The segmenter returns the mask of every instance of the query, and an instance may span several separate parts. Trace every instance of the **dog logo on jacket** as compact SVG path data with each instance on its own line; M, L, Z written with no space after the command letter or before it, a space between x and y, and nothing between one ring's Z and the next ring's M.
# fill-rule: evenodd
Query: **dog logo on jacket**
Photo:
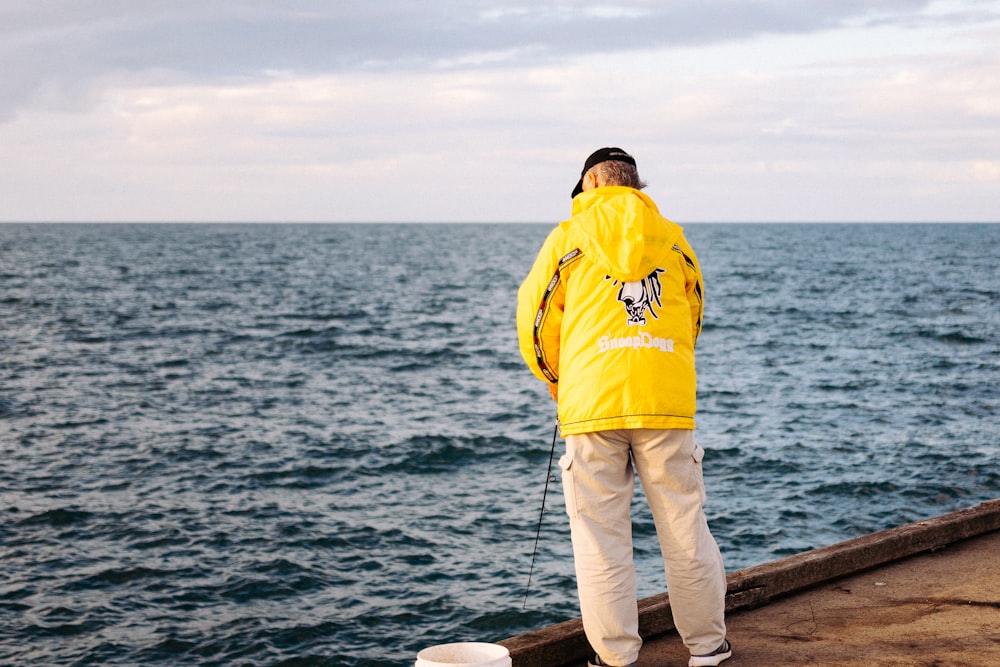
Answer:
M659 319L655 307L661 307L662 286L660 281L659 274L664 273L665 269L657 268L645 278L639 281L621 282L613 279L613 285L621 285L616 299L624 305L627 315L627 326L639 326L647 324L646 311L655 319ZM611 280L610 275L605 278Z

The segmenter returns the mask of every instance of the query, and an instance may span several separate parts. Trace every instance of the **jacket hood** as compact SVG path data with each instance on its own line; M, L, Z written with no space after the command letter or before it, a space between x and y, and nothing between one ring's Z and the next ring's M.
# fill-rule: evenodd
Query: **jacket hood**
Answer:
M573 198L572 217L564 223L566 230L585 255L605 268L611 277L622 282L636 281L646 277L663 262L664 255L671 249L682 232L682 227L661 216L654 202L639 190L627 187L612 186L592 189Z

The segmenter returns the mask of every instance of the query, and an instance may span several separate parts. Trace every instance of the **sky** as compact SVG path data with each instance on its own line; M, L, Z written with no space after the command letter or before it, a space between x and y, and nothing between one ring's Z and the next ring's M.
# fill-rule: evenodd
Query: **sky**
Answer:
M662 214L678 222L1000 222L1000 0L382 0L100 0L4 0L0 5L0 221L451 222L558 222L570 215L570 194L587 154L603 146L620 146L632 154Z

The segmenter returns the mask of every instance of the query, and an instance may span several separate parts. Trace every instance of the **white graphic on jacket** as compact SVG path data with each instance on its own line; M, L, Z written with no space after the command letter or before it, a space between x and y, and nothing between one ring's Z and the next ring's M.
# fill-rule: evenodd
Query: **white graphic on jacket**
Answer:
M659 273L664 273L665 269L657 268L642 280L619 283L618 279L613 281L613 285L621 285L616 299L624 305L627 316L627 326L639 326L646 325L647 321L645 316L647 311L655 319L659 319L654 306L661 307L662 286L659 277ZM611 276L606 276L606 280L611 280Z

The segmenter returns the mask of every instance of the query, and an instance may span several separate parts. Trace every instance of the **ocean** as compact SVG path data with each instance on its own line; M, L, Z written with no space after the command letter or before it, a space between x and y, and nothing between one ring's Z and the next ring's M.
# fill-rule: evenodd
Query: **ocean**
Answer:
M542 512L555 412L544 386L530 375L518 354L514 322L516 292L550 224L358 225L5 224L0 233L0 664L75 665L252 665L370 667L411 664L420 648L450 641L494 641L578 616L569 540L559 484L553 480ZM705 328L699 342L698 441L705 447L706 513L730 571L969 506L1000 496L1000 224L687 224L686 233L701 262L706 284ZM640 595L665 590L652 522L638 492L633 516ZM530 589L526 591L540 515L542 520Z

